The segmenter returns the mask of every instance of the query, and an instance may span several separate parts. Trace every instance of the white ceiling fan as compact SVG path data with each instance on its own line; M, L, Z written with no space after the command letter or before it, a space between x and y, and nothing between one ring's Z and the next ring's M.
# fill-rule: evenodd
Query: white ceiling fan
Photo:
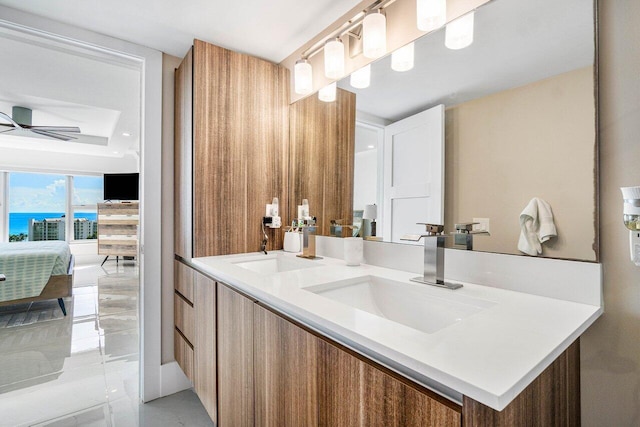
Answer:
M6 113L0 112L0 134L15 136L37 137L65 141L70 141L78 138L69 134L80 134L80 127L68 126L36 126L32 125L32 110L24 107L14 106L12 109L12 116L7 115ZM3 123L4 120L8 123Z

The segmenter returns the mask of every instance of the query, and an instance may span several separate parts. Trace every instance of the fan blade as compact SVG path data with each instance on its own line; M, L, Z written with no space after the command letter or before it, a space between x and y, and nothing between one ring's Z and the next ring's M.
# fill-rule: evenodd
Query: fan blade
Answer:
M2 118L10 122L10 126L11 125L15 128L21 128L21 126L17 123L9 116L6 114L2 112L0 112L0 118Z
M80 129L78 127L58 126L41 126L23 125L23 127L32 130L38 130L48 132L55 132L76 133L80 133Z
M64 141L68 141L78 139L75 137L58 134L53 132L41 130L39 129L31 129L31 131L40 135L56 139Z

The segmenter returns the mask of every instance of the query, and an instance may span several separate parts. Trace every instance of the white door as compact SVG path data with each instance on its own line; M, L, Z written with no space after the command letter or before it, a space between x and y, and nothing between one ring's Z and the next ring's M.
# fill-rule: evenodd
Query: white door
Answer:
M425 230L424 226L416 225L417 221L443 225L444 217L444 106L442 104L392 124L385 128L384 157L384 192L383 237L385 241L400 242L400 238L406 234L422 234Z

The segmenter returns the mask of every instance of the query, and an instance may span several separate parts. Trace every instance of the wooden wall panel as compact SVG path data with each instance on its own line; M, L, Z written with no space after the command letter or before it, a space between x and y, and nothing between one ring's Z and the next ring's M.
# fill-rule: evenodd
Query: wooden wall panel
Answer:
M579 340L577 340L502 411L498 412L465 396L463 403L463 412L464 426L469 427L477 426L488 427L528 426L535 427L562 426L579 426L580 422L579 345Z
M303 198L308 198L310 206L310 213L318 218L319 234L329 235L330 219L344 219L351 224L353 213L353 182L355 139L355 94L338 88L336 102L326 103L319 100L317 96L311 96L290 105L290 135L289 200L288 220L297 218L297 205L301 204Z
M218 363L217 367L218 377L218 426L223 427L241 427L254 425L254 390L253 313L254 302L218 282L217 291L217 317Z
M193 241L192 237L193 229L192 190L193 192L192 143L193 98L192 94L193 84L192 80L193 68L193 47L185 57L176 72L175 77L174 144L174 252L185 259L191 259L193 252Z
M275 196L279 197L282 213L287 211L286 189L287 183L289 126L288 121L289 73L287 69L257 58L238 53L196 40L194 48L194 257L251 252L259 250L262 237L261 222L266 204ZM281 249L283 236L281 230L269 230L268 249Z
M291 427L318 425L318 348L320 339L255 303L254 308L254 361L255 383L255 426Z

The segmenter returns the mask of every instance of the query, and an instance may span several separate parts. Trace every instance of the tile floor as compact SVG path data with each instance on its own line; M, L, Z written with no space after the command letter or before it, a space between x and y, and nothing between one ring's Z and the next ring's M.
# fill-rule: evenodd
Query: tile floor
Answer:
M63 316L56 300L0 308L0 427L45 426L59 427L74 426L209 426L213 425L195 394L191 390L141 405L138 396L139 349L138 318L138 264L131 261L117 263L110 260L100 268L101 257L77 256L76 261L73 297L65 299L68 316Z

